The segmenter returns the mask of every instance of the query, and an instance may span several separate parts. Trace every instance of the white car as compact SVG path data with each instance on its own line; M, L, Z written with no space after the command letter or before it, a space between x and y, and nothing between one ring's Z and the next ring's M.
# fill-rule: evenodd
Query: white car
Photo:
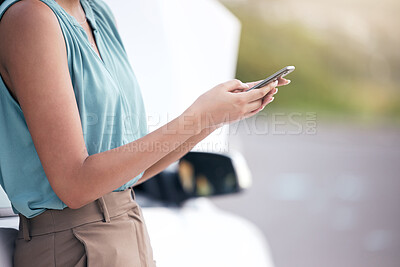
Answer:
M180 113L193 102L198 95L215 85L233 78L235 74L236 62L240 32L240 23L225 7L215 0L145 0L124 1L120 0L106 0L116 17L118 27L131 63L141 86L146 106L150 132ZM177 164L173 165L157 177L135 188L138 203L141 205L151 240L155 259L158 267L191 267L195 266L220 267L250 266L255 267L272 267L273 265L267 244L261 231L248 221L243 218L221 210L214 206L207 196L236 193L250 185L251 179L246 163L239 154L223 154L191 152ZM0 266L5 267L12 266L12 260L14 241L18 226L18 217L12 212L10 204L0 186ZM226 130L222 129L218 134L204 140L198 148L201 150L227 152Z
M164 172L135 188L137 200L142 209L149 233L157 266L166 267L193 267L197 266L218 267L237 267L250 266L269 267L273 266L267 245L260 230L251 223L240 217L221 210L212 204L206 197L210 196L237 193L249 185L251 180L246 164L239 155L226 155L202 152L190 152L176 164L172 165ZM0 198L0 266L5 267L12 266L14 243L18 227L19 217L14 214L5 193L1 189Z

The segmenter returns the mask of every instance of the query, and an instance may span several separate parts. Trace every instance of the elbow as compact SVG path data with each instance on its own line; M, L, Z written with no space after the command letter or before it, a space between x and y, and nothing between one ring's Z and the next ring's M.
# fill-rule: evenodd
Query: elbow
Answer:
M63 200L64 204L66 204L68 208L73 209L78 209L84 206L83 202L75 199L70 199L72 200Z
M52 179L53 183L51 184L55 193L66 206L71 209L78 209L84 206L90 202L91 192L87 190L89 188L87 184L83 183L87 177L83 177L79 171L75 171L71 173L67 173L62 176L55 177L58 179Z
M70 190L69 192L64 198L63 202L71 209L77 209L81 208L90 202L87 195L88 195L88 192L84 192L81 190L76 190L78 189L74 190Z
M81 190L73 189L67 189L65 187L61 194L57 194L62 202L69 208L72 209L78 209L86 205L87 201L84 192L81 192Z

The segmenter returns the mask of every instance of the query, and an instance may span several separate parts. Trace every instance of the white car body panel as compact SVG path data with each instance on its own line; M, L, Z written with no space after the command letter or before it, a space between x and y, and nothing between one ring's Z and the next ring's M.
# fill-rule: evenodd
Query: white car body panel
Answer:
M220 2L213 0L149 0L145 1L139 0L126 1L122 0L107 0L116 18L118 28L122 38L132 66L140 83L148 116L149 130L155 130L184 111L198 96L219 83L232 79L235 75L240 33L240 22ZM227 151L226 126L213 134L196 147L197 150L216 150L220 152Z
M142 210L146 221L153 248L154 256L158 266L165 267L205 267L232 267L255 266L272 267L274 266L269 253L269 249L260 230L246 220L242 218L221 210L214 206L208 199L202 198L187 201L182 208L147 208Z
M4 218L0 218L0 228L12 228L18 230L19 224L19 217L6 217ZM0 189L2 190L1 187Z

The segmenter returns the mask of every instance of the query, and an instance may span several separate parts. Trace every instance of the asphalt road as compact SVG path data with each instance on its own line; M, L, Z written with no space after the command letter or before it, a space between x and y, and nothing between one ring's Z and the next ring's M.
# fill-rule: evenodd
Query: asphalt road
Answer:
M400 127L385 125L361 126L354 122L340 123L324 123L306 114L293 116L291 121L288 115L282 115L280 120L270 116L265 120L250 120L230 128L229 149L238 149L243 153L247 160L253 175L253 186L243 193L226 197L216 197L212 199L217 206L245 217L256 224L263 232L269 243L276 267L400 267Z

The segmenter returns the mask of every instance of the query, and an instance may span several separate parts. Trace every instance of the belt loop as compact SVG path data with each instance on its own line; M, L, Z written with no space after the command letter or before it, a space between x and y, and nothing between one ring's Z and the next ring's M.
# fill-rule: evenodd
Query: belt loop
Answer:
M30 241L31 239L29 231L29 219L25 217L25 216L20 213L19 212L19 216L22 227L23 236L25 241Z
M105 202L103 197L100 197L98 200L99 205L100 209L103 214L104 218L104 221L108 223L110 222L110 216Z
M134 193L133 186L132 186L128 188L131 190L131 193L133 200L136 200L135 191Z

